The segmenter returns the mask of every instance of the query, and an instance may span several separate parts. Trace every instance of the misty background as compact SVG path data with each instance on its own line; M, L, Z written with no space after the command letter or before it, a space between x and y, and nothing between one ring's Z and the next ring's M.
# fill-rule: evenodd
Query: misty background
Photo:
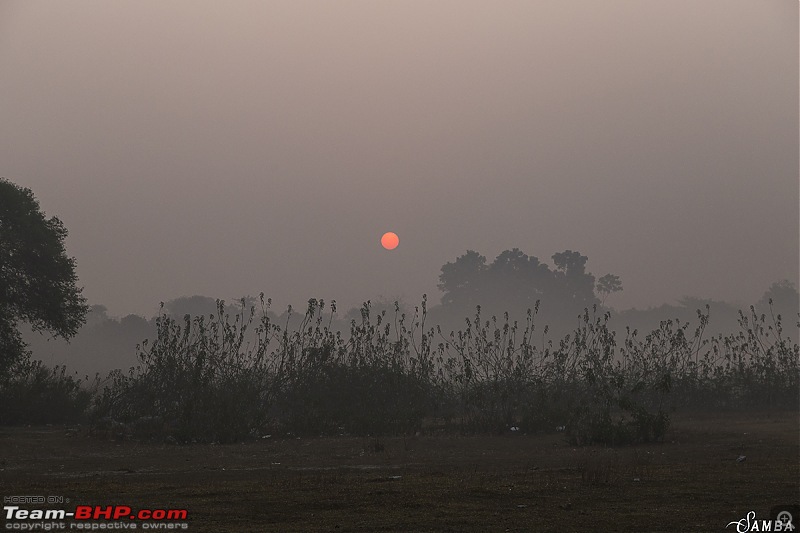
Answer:
M66 244L90 304L97 305L85 329L108 341L92 352L80 334L68 348L36 338L33 352L50 362L65 355L79 367L90 353L124 365L137 342L148 336L160 303L193 296L232 299L265 292L278 316L289 303L302 311L307 298L337 299L341 316L367 299L417 306L424 292L435 306L444 294L437 288L442 266L473 249L492 262L502 252L516 247L552 266L551 255L573 249L588 257L587 269L598 278L609 272L621 277L624 288L604 302L630 323L658 308L668 315L709 300L738 309L757 303L772 284L785 279L797 285L800 235L798 166L798 4L784 1L560 2L224 2L7 1L0 3L0 175L33 191L47 215L58 215L70 232ZM401 245L390 253L379 246L384 231L397 232Z

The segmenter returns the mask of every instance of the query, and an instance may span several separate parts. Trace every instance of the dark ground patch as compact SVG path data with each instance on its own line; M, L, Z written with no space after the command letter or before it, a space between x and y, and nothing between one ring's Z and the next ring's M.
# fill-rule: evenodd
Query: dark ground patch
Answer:
M349 437L302 439L273 437L243 444L174 446L165 444L106 441L56 427L0 428L0 495L65 495L75 504L126 505L136 508L189 508L190 532L265 531L726 531L725 526L755 509L759 518L766 518L774 505L800 503L800 422L797 412L763 413L677 414L664 443L615 448L569 446L561 433L545 435L467 436L434 435L382 439L383 449L376 452L375 440Z

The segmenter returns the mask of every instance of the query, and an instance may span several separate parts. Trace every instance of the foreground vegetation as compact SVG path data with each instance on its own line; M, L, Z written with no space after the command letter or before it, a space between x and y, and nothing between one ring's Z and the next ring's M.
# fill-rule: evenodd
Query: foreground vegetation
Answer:
M275 323L262 295L258 308L241 306L231 317L224 302L218 301L218 313L177 320L166 314L156 319L157 335L137 348L140 364L126 372L114 371L105 380L81 381L65 375L63 368L51 370L30 362L0 389L3 423L48 423L87 417L95 434L117 438L185 442L235 442L270 434L371 436L378 447L382 438L393 435L414 435L436 429L462 433L530 433L562 431L573 444L603 443L612 445L662 440L676 408L695 408L725 410L754 408L797 409L800 349L783 334L782 317L740 313L740 330L732 335L703 338L710 310L698 311L696 326L677 320L662 321L659 328L645 334L627 329L622 337L608 327L609 315L585 310L574 332L557 341L549 340L546 327L539 331L535 322L538 306L528 312L522 324L505 317L482 317L480 306L460 331L447 334L427 324L427 300L409 317L399 311L373 314L369 301L362 306L360 319L352 319L348 336L330 328L336 312L336 304L310 299L300 326L294 329Z
M344 433L376 437L417 433L435 426L465 433L563 430L572 442L620 444L663 439L672 412L679 407L730 409L759 407L796 408L798 397L798 346L784 339L781 318L741 314L739 333L707 339L702 337L709 313L698 311L698 325L668 320L646 335L628 330L622 338L608 328L609 314L598 316L586 309L575 332L554 343L535 329L536 308L529 311L524 323L481 317L480 307L462 330L448 334L426 324L426 301L409 317L398 311L372 316L369 301L361 308L361 321L353 320L348 337L328 328L337 307L310 299L301 326L293 331L271 322L263 296L260 308L243 309L233 317L224 313L224 302L219 302L219 314L178 320L165 315L157 320L157 338L139 347L140 365L127 373L115 372L97 392L90 413L95 426L118 424L112 429L148 438L170 436L180 442L232 442L266 434L331 435Z

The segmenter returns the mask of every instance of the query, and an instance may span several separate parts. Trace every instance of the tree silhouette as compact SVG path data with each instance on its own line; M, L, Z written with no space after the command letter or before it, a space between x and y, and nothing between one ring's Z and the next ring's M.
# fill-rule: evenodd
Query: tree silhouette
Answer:
M782 315L785 324L796 325L800 319L797 314L800 313L800 297L794 284L787 279L772 283L755 307L762 313L769 313L771 308L773 313Z
M487 269L485 257L469 249L465 254L457 258L453 264L449 262L442 266L439 281L438 288L445 293L442 300L443 305L471 306L480 304L479 299L482 293L482 285L485 281L484 276Z
M441 270L439 287L443 292L442 307L469 311L478 304L496 311L522 312L535 307L537 301L541 301L550 314L559 317L568 317L599 302L595 294L595 277L586 271L587 257L569 250L552 255L556 269L552 270L535 256L529 256L517 248L501 252L492 263L487 266L485 257L472 250L443 266Z
M597 292L603 295L601 303L605 305L605 300L609 294L622 291L623 289L621 280L618 276L611 274L607 274L598 280L596 288Z
M560 253L555 253L552 258L558 270L554 273L556 293L558 297L555 302L562 311L570 311L588 308L599 302L594 293L595 279L593 275L586 272L586 265L588 258L575 251L567 250Z
M489 290L482 295L483 304L490 306L496 310L508 310L523 311L529 308L534 308L538 300L542 300L547 295L548 287L551 283L552 273L548 267L540 262L538 258L526 254L517 248L501 252L487 270L486 276L488 280L486 285Z
M36 331L47 330L57 336L68 338L73 336L84 322L88 307L81 288L76 287L75 260L67 256L64 245L67 230L57 217L45 218L31 190L18 186L0 177L0 378L8 377L15 365L24 360L28 353L17 327L19 321L28 322Z

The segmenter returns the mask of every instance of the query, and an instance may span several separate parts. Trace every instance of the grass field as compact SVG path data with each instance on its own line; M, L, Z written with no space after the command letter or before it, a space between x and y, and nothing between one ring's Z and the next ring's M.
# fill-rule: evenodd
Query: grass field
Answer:
M800 503L800 423L797 412L676 414L664 443L615 448L569 446L561 433L542 435L464 436L437 434L376 440L350 437L303 439L275 436L241 444L182 446L96 439L64 427L0 428L0 495L64 495L72 505L126 505L135 508L188 508L190 531L635 531L726 531L726 525L754 510L759 518L767 518L772 506Z

